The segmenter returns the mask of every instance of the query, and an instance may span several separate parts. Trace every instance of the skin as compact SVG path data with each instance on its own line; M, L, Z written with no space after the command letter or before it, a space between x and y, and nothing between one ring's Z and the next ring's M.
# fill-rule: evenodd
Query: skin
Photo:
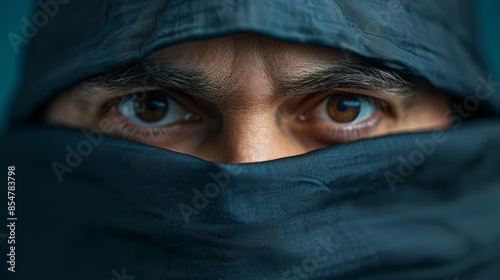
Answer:
M158 83L145 83L141 86L127 85L127 81L121 81L122 86L117 88L97 83L84 82L59 95L50 105L47 116L48 123L90 129L99 129L108 134L196 156L210 161L230 163L258 162L296 155L317 149L342 144L360 139L395 133L443 128L449 125L443 114L449 107L449 101L443 92L416 79L404 94L383 90L372 90L354 86L310 91L306 89L290 94L283 91L279 81L291 80L302 73L349 61L350 57L341 51L324 47L287 42L249 33L241 33L229 36L182 43L159 50L148 58L149 62L169 64L198 73L206 83L218 89L213 92L188 92L163 86ZM132 121L116 107L123 96L141 93L141 98L156 90L167 94L176 100L183 112L177 121L162 126L142 126ZM356 98L347 94L356 94L374 98L379 101L371 116L357 124L340 123L328 118L328 106L319 106L320 102L339 91L347 92L346 98Z

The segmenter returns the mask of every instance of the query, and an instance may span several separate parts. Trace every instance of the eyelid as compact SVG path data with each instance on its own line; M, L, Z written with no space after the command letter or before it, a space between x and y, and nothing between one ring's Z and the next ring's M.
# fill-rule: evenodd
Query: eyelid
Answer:
M376 129L382 118L380 113L377 115L362 122L350 125L337 125L326 122L328 121L318 120L314 121L313 125L319 133L315 135L321 140L325 142L327 146L344 143L357 140L367 136Z
M174 125L146 127L132 124L123 117L124 116L120 116L112 119L113 124L115 128L114 131L116 135L115 136L133 140L153 145L161 143L167 141L167 142L176 140L176 136L186 132L186 126L178 125Z

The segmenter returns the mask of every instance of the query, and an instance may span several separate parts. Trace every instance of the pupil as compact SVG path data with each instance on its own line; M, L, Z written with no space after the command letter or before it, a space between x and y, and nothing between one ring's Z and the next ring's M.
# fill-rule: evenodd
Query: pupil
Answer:
M345 105L345 101L341 101L337 103L337 110L341 111L342 112L346 110L347 108L346 103Z
M147 105L148 110L155 110L160 108L165 107L166 104L161 102L157 100L150 100L148 104Z
M350 99L346 99L349 97L339 96L333 96L330 100L328 105L328 109L330 117L335 121L341 123L352 122L359 115L361 104L360 100Z
M151 93L141 100L136 100L135 109L136 116L141 120L145 122L156 122L160 120L165 117L168 112L168 100L164 93Z

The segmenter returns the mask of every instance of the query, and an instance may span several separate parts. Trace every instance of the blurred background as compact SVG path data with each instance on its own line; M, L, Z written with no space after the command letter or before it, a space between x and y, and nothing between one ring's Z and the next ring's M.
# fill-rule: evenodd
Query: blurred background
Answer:
M5 117L9 109L9 105L12 100L12 94L15 89L15 85L19 82L19 74L22 57L22 49L17 55L8 38L8 34L12 32L20 35L23 24L21 20L24 17L30 18L30 15L36 1L30 0L20 0L16 1L0 0L0 74L0 136L3 132L5 127Z
M13 93L19 80L19 74L23 57L24 44L20 44L21 48L17 54L8 37L9 33L21 34L23 24L22 17L31 18L34 7L38 1L32 0L20 0L16 1L0 0L0 62L0 136L5 131L6 119L12 100ZM477 3L477 9L481 40L478 43L487 56L494 75L493 81L500 82L500 32L498 28L500 25L500 1L492 0L470 0Z

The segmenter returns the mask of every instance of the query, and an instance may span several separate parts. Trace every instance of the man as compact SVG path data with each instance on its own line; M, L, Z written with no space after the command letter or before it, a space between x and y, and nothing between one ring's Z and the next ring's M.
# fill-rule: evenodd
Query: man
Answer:
M438 3L395 1L102 1L42 2L40 10L58 11L30 42L24 80L12 117L10 133L3 141L5 164L17 179L8 200L17 202L9 217L19 218L14 235L18 245L9 249L7 279L97 279L494 279L499 276L499 215L500 185L498 153L500 101L476 43L473 3L442 0Z
M109 134L221 162L243 162L262 161L294 155L367 137L397 132L437 128L447 126L447 118L443 113L450 107L444 93L424 82L405 80L393 71L352 55L348 59L338 50L277 40L258 35L244 33L219 38L186 42L162 49L137 64L120 68L72 88L55 100L49 110L48 117L51 123L97 130L103 118L108 118L115 128ZM149 75L152 84L142 84Z

